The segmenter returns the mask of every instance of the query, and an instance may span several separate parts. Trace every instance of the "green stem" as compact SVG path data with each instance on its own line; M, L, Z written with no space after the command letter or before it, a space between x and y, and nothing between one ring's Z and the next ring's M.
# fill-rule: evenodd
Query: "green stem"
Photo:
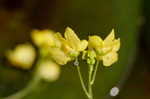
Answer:
M78 73L80 80L83 90L88 98L89 98L89 94L85 86L82 75L81 74L80 68L81 67L77 66L76 65Z
M93 85L95 81L96 76L99 64L99 61L97 61L94 71L91 83Z
M90 95L89 99L93 99L93 94L91 81L92 79L93 66L94 65L89 65L89 76L88 83L89 95Z
M31 80L27 86L28 87L26 87L20 91L14 94L7 97L2 98L5 99L22 99L23 98L34 91L36 91L37 88L39 88L39 84L41 83L41 76L40 78L38 70L39 66L38 66L40 62L41 62L43 57L42 56L44 55L40 55L40 57L36 65L37 65L33 74L32 80Z
M33 81L32 79L28 85L29 86L15 94L12 95L4 98L2 99L21 99L26 96L26 95L30 93L35 89L36 89L36 88L40 82L40 77L36 76L37 77L33 77Z

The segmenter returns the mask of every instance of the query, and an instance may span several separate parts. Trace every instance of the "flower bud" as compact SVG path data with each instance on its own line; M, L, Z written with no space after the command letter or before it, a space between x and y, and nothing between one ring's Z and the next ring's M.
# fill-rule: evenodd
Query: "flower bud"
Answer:
M6 56L13 66L15 66L19 68L26 69L30 69L35 59L36 55L35 50L32 46L33 45L27 44L21 44L23 45L18 45L14 50L10 50L6 52Z
M39 64L38 72L41 78L47 81L54 81L58 79L60 74L60 68L57 64L52 61L43 61L40 63Z
M47 46L51 46L60 47L61 45L61 44L57 38L54 36L57 36L53 34L56 32L49 30L40 30L42 31L38 30L34 30L33 32L32 30L31 36L34 43L39 47L41 47L45 46L43 47Z

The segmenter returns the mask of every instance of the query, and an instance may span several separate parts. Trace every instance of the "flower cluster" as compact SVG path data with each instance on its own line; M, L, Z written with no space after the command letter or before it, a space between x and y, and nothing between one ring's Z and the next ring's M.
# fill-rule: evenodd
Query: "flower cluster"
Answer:
M74 64L77 69L78 74L81 84L83 90L88 99L93 99L93 90L92 90L95 80L100 60L101 61L102 61L104 66L108 67L117 62L118 58L118 52L120 48L120 38L116 39L114 29L112 29L112 30L108 36L103 40L100 36L96 35L93 35L89 36L88 40L80 40L79 38L73 30L69 27L67 27L63 36L60 32L55 32L51 30L33 30L31 33L31 38L33 42L36 45L38 53L36 56L36 51L34 47L31 44L27 43L23 44L19 44L14 50L10 50L6 52L6 56L9 61L10 61L11 65L21 69L30 70L35 61L37 55L38 56L36 64L34 76L33 78L36 78L36 84L33 80L32 86L29 86L29 90L25 88L25 93L32 90L32 88L38 88L39 82L42 80L46 80L44 81L50 82L54 81L58 79L60 75L60 65L64 65L71 61L74 61ZM84 81L80 68L78 58L82 53L82 59L87 61L88 68L88 81L84 82Z
M31 36L33 40L34 43L41 49L43 49L43 53L46 53L51 59L52 60L58 64L59 65L61 65L68 64L66 63L77 58L80 53L80 52L84 51L87 47L88 46L88 42L85 40L80 40L73 30L71 28L67 27L64 34L64 38L61 34L62 33L56 32L56 33L52 31L46 30L40 31L36 30L32 32Z
M97 54L93 57L96 57L97 60L101 60L103 61L103 65L106 66L110 66L118 60L118 56L117 52L120 48L120 41L119 37L118 39L115 39L114 28L107 37L103 40L102 40L100 36L95 36L97 35L91 36L89 36L89 47L88 45L89 51L91 51L95 54Z
M42 62L38 64L42 66L40 66L41 76L45 75L46 80L48 77L48 73L51 77L51 75L55 75L56 76L48 79L53 79L58 78L59 71L59 65L64 65L71 61L75 60L81 53L82 52L83 59L86 59L88 64L95 64L95 61L103 61L103 65L106 66L110 66L118 60L118 56L117 52L120 48L120 39L115 39L115 34L113 29L108 36L103 40L100 36L96 35L91 36L90 35L88 40L80 40L79 38L73 30L69 27L68 26L65 30L64 37L61 33L52 31L53 30L34 30L31 32L31 36L33 43L37 46L40 51L39 51L42 58ZM21 45L18 45L14 51L7 51L6 55L9 61L14 65L23 69L30 69L35 59L36 54L35 53L35 49L29 44L25 44ZM50 68L53 71L49 72L46 70ZM47 67L46 68L46 69L43 68Z
M120 39L115 39L114 28L106 38L103 41L101 37L96 35L92 36L89 36L89 40L80 40L76 34L71 28L67 27L64 34L64 38L59 32L55 33L54 31L46 30L40 31L36 30L32 32L32 38L34 43L38 46L45 49L53 61L55 61L57 64L62 65L66 64L67 62L75 59L79 56L80 52L82 52L88 56L88 58L92 59L101 60L103 61L103 65L106 66L110 66L118 60L118 56L117 51L119 50L120 46ZM86 50L87 48L87 52Z

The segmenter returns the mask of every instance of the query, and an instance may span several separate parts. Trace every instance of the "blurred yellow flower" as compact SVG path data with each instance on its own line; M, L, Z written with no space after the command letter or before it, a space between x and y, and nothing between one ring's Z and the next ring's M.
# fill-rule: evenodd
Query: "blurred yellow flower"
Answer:
M47 30L40 30L42 31L38 30L34 30L31 34L33 42L42 50L42 52L47 54L49 54L45 56L48 56L57 63L57 64L62 65L66 64L70 59L61 49L61 45L62 41L61 43L59 39L58 33L53 32L55 31Z
M103 40L102 41L101 37L94 35L96 36L89 36L89 46L88 44L89 50L93 50L95 51L97 55L96 58L99 60L103 60L103 65L106 66L110 66L118 60L118 56L117 52L120 48L120 39L115 39L114 29L112 29L112 30L108 36Z
M59 41L55 36L55 34L54 36L55 32L51 30L33 30L31 34L31 37L34 43L39 47L43 47L47 46L45 47L49 46L56 47L60 47L61 43Z
M32 46L33 45L27 44L21 44L17 46L14 50L10 50L6 52L6 56L7 58L11 63L13 65L19 68L26 69L30 69L35 59L36 55L35 50Z
M37 65L39 65L38 69L38 73L42 79L46 80L47 81L54 81L58 79L60 74L60 67L54 62L50 60L46 60L42 61L42 62Z

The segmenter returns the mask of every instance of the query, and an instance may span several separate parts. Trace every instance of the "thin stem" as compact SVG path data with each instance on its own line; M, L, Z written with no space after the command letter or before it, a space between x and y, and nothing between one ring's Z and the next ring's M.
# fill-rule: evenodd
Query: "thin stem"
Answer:
M97 61L94 71L91 83L93 85L95 81L96 76L99 64L99 61Z
M30 93L35 89L37 88L38 84L39 84L41 79L37 76L36 76L32 79L34 80L31 80L27 87L24 89L15 94L12 95L4 98L2 99L21 99L26 96L26 95Z
M89 80L88 85L89 92L90 98L88 99L93 99L93 94L91 81L92 79L93 66L94 65L89 65L89 77L88 82Z
M36 65L37 65L33 74L32 73L33 76L31 81L30 79L30 81L27 86L28 87L26 87L18 92L7 97L2 98L5 99L22 99L23 98L34 91L35 91L39 88L39 84L40 84L42 79L41 78L39 75L38 70L37 72L38 68L38 65L41 61L43 57L42 56L41 54L39 58L39 59Z
M83 90L88 98L89 98L89 94L85 86L82 75L81 74L80 68L81 67L77 66L76 65L78 73L80 80Z

